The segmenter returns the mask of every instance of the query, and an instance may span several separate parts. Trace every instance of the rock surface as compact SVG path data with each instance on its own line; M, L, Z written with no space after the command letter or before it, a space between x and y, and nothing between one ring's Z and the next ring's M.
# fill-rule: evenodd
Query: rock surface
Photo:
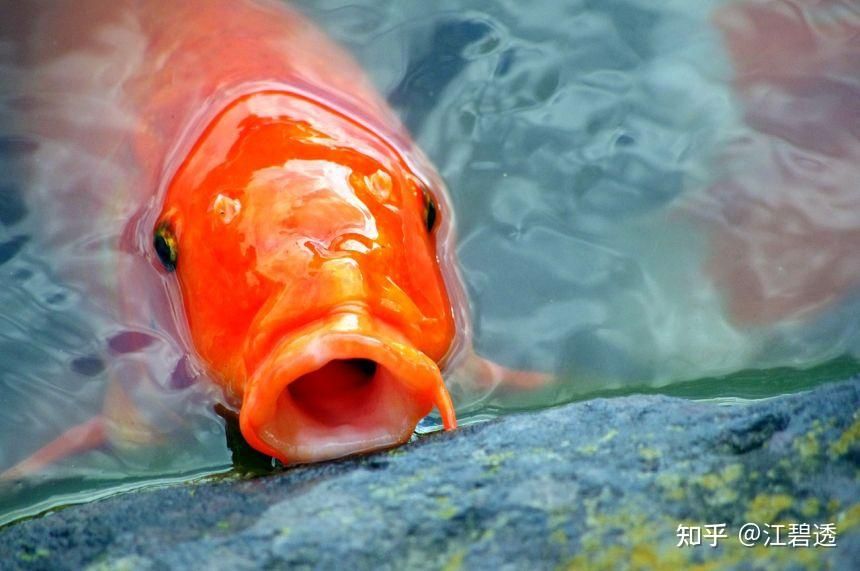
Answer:
M0 530L0 567L60 569L243 569L302 568L399 569L682 568L821 568L854 569L860 553L860 378L769 401L728 406L655 396L639 396L583 402L540 412L513 416L446 434L433 435L396 450L357 459L286 470L263 478L205 482L132 493L62 510ZM764 533L755 547L743 547L737 534L746 522L765 524L810 523L810 547L765 546ZM678 525L701 526L725 522L727 537L714 549L703 535L700 547L678 547ZM813 547L815 524L836 523L836 548ZM779 539L788 541L787 526Z

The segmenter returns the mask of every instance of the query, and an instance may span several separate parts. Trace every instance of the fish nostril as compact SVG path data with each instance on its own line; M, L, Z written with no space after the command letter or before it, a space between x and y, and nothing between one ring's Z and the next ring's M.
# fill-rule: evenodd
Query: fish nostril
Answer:
M353 253L366 254L373 250L376 246L374 240L364 234L355 232L350 232L339 235L331 241L328 249L333 252L349 252Z
M229 197L223 194L218 194L210 207L210 211L214 213L225 224L229 224L234 218L240 214L242 205L239 199Z

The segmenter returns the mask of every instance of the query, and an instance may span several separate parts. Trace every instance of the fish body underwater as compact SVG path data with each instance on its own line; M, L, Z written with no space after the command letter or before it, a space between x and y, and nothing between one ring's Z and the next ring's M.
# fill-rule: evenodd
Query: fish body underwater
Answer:
M19 88L27 129L48 142L37 151L40 179L29 201L45 218L63 220L39 237L45 249L80 243L100 220L123 221L121 228L87 245L89 256L68 256L56 265L63 278L85 292L94 306L115 308L125 326L170 336L221 386L228 403L238 410L242 435L255 448L286 463L313 462L397 445L409 439L418 421L436 407L447 430L456 427L455 413L440 370L468 344L466 306L454 260L452 211L441 179L351 59L300 15L280 3L243 0L193 0L181 3L90 0L78 3L29 3L12 9L23 23L20 42L27 69ZM144 365L113 372L102 419L75 428L19 467L22 474L126 432L139 393L159 393L159 382ZM118 335L110 341L114 351L134 353L136 336ZM141 418L142 433L159 428Z
M819 2L800 0L793 3L773 1L727 3L714 12L713 23L722 35L734 72L732 83L748 131L728 145L718 164L725 173L707 192L692 199L697 216L707 221L713 235L707 271L724 297L727 312L733 322L745 327L763 327L817 320L821 314L842 310L857 297L860 280L860 201L856 181L860 150L857 127L860 114L860 92L856 80L860 71L860 49L856 40L860 31L860 10L855 3L830 0Z

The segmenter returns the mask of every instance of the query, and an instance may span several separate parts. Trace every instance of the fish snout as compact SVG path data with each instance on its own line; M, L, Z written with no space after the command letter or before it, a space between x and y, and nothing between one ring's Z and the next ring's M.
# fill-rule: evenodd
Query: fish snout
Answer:
M314 462L391 447L406 442L411 436L417 423L435 407L439 410L446 430L456 428L456 420L452 404L437 364L414 346L395 329L367 314L346 311L330 315L310 324L279 342L252 375L246 388L240 415L240 426L244 437L255 448L289 464Z

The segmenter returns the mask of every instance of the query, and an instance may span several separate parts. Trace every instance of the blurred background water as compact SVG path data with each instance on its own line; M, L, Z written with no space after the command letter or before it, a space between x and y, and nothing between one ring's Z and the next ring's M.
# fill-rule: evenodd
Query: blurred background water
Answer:
M758 77L732 83L743 47L727 48L726 39L755 37L728 33L713 24L717 2L624 0L515 2L502 0L403 2L319 0L298 2L300 8L355 56L441 172L451 192L457 217L459 259L472 307L476 349L506 366L550 372L558 379L540 390L475 389L456 381L451 390L463 421L595 396L657 391L694 398L756 399L795 391L860 372L860 268L851 248L860 245L860 192L856 185L860 144L860 75L850 53L827 51L820 66L790 76ZM24 118L28 102L14 86L25 72L7 19L0 42L0 407L0 469L6 468L63 431L99 412L107 379L135 365L172 380L167 398L189 420L169 446L102 449L66 460L39 477L0 485L0 524L57 505L123 489L229 470L233 461L211 393L192 381L198 376L166 334L129 331L117 316L56 275L58 253L42 246L48 220L28 204L28 194L39 182L38 150L47 143L30 134ZM834 2L805 18L817 20L810 34L832 35L834 21L860 28L860 12L849 3ZM803 259L779 265L776 279L766 274L768 261L784 255ZM776 230L747 213L763 211L785 225ZM786 254L778 246L796 239L803 245ZM764 268L750 276L734 266ZM835 150L819 142L848 141ZM796 133L797 116L809 124ZM431 416L421 430L438 427Z

